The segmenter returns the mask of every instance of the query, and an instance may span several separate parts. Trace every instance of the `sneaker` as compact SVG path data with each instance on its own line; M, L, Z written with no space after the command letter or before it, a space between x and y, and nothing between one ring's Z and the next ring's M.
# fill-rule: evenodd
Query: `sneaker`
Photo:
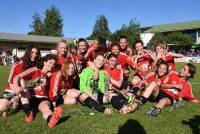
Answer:
M161 109L154 106L153 107L149 109L149 111L144 115L151 116L157 116L161 113Z
M131 112L134 112L142 107L143 103L142 102L138 100L139 101L134 102L136 103L130 104L129 103L131 110Z
M156 108L152 115L152 116L156 116L160 115L161 111L161 109L160 108Z
M155 107L151 107L145 114L146 115L151 116L155 109Z
M55 126L56 126L57 123L60 119L62 115L62 108L60 107L56 107L54 111L48 124L49 127L51 128Z
M132 112L130 105L125 105L118 111L123 114L127 114L131 112Z
M169 110L170 111L172 111L184 106L185 105L183 101L174 101L173 104Z
M34 120L34 116L33 112L29 112L31 113L28 115L26 115L26 122L30 123L31 122Z

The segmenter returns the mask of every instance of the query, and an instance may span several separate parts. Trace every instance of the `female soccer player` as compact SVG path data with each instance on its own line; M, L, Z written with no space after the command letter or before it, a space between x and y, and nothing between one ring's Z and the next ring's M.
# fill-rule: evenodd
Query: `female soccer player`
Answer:
M56 50L57 51L56 56L57 54L56 63L55 69L57 70L61 70L60 69L62 65L63 64L64 64L67 59L69 55L68 54L68 45L66 41L65 40L61 40L63 41L58 42Z
M120 36L119 38L120 52L124 53L128 56L132 56L132 50L128 45L128 40L127 36Z
M80 91L74 88L75 76L76 78L75 71L75 67L73 63L68 61L62 65L62 66L60 71L57 71L53 73L50 81L50 85L49 98L53 103L54 106L56 106L57 101L59 104L59 100L63 101L64 104L73 104L77 103L77 98L79 97Z
M41 70L35 67L29 69L21 73L15 77L13 82L15 90L19 95L22 105L22 107L26 115L26 121L28 122L32 122L34 117L33 112L33 110L38 109L42 114L44 119L46 119L50 128L55 126L61 117L62 112L62 108L60 107L55 107L54 109L54 113L51 109L51 104L48 98L49 75L49 74L53 69L55 65L56 59L55 55L47 54L44 58L43 66ZM25 81L21 81L23 79ZM20 80L22 84L20 84ZM29 83L30 85L26 84Z
M80 75L80 90L81 94L79 100L80 98L81 103L85 104L85 105L94 110L108 114L112 114L112 110L110 108L106 108L103 104L111 102L112 106L121 112L125 114L130 112L129 110L129 106L127 105L125 101L124 101L118 96L114 93L109 92L108 90L109 86L107 82L109 81L106 73L102 70L104 62L104 56L100 54L97 54L94 61L95 66L99 69L98 79L94 79L94 69L93 69L89 67L84 69Z
M5 117L5 119L8 115L8 111L7 111L11 103L14 110L18 107L19 103L18 96L16 96L16 94L15 90L13 86L13 80L15 76L28 69L36 65L40 57L40 51L37 47L31 46L29 46L25 51L24 55L21 59L21 60L13 64L11 68L8 80L9 84L10 85L7 85L1 99L0 100L0 112L3 112L3 117Z
M149 51L144 49L143 42L140 40L134 42L134 46L137 52L137 55L133 56L133 60L136 65L137 63L138 68L139 68L136 72L132 80L132 86L133 86L132 90L137 90L133 92L137 92L139 90L139 86L142 80L152 69L152 64L155 59L155 56Z
M180 97L187 100L191 102L197 103L199 104L200 102L198 98L193 97L192 93L192 89L190 84L188 80L193 77L196 71L196 67L193 65L189 63L187 64L186 64L179 74L174 71L170 71L167 76L163 79L162 77L156 80L151 82L150 84L146 89L143 94L136 103L133 104L133 111L136 110L146 103L148 99L152 98L151 99L157 102L157 104L150 109L146 114L147 115L153 116L157 116L161 113L161 109L165 106L173 104L174 101L179 99ZM166 68L168 64L166 63L165 62L166 67L162 66L165 64L161 63L158 69L158 74L163 74L166 72L167 68Z
M176 71L176 69L174 61L174 57L179 58L184 57L182 56L184 55L170 52L167 52L166 47L164 44L160 43L156 44L155 48L156 54L156 58L155 60L156 64L162 60L166 61L167 62L168 62L170 70Z

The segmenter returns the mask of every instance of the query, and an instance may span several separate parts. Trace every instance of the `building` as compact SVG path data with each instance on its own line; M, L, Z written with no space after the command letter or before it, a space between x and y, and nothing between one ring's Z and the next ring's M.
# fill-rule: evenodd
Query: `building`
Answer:
M0 32L0 48L6 48L10 50L13 54L19 57L21 57L23 54L25 49L28 45L32 45L36 46L41 50L41 54L44 55L51 52L49 51L56 48L56 44L63 39L66 39L69 43L73 43L75 39L73 38L54 37L48 36L30 35L17 34L11 33L4 33Z
M172 32L181 32L186 33L192 36L192 37L195 41L194 44L200 44L200 20L194 20L196 21L183 22L179 23L167 24L155 26L143 27L140 29L141 33L141 35L140 35L142 40L143 40L145 46L148 45L149 42L155 34L156 33L164 33L166 35Z

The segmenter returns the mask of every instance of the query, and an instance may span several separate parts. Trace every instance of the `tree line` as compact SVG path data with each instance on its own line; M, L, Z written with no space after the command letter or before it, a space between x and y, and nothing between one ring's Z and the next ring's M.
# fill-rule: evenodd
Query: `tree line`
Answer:
M123 24L120 28L112 33L109 28L109 24L108 20L105 15L98 15L97 18L93 27L93 30L91 34L88 38L89 39L93 39L99 37L109 40L113 42L118 42L119 37L123 35L126 35L130 44L134 42L135 41L140 39L140 34L141 30L140 23L136 18L130 20L128 26L127 24ZM63 29L63 20L61 15L59 11L55 6L51 6L50 8L46 9L45 14L45 16L44 21L41 17L37 11L33 16L33 21L31 25L30 24L31 30L28 34L33 35L40 35L49 36L62 37L64 36ZM174 32L167 34L159 33L155 33L155 34L149 43L151 45L153 45L159 42L163 43L174 44L178 46L182 46L183 45L189 46L193 44L194 42L193 38L189 35L181 32Z

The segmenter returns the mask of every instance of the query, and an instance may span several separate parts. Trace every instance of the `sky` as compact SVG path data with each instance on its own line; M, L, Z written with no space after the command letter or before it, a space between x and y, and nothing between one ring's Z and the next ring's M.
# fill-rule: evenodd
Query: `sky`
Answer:
M64 36L67 37L77 38L82 37L88 37L91 33L96 20L98 15L105 15L108 20L110 30L113 32L120 28L124 24L128 24L131 19L135 19L140 23L141 27L146 26L151 26L163 24L167 24L181 22L196 20L200 20L200 0L0 0L0 32L15 33L22 34L26 34L31 31L31 26L33 19L32 17L37 11L44 20L44 16L45 10L53 5L57 7L63 19L63 28Z

